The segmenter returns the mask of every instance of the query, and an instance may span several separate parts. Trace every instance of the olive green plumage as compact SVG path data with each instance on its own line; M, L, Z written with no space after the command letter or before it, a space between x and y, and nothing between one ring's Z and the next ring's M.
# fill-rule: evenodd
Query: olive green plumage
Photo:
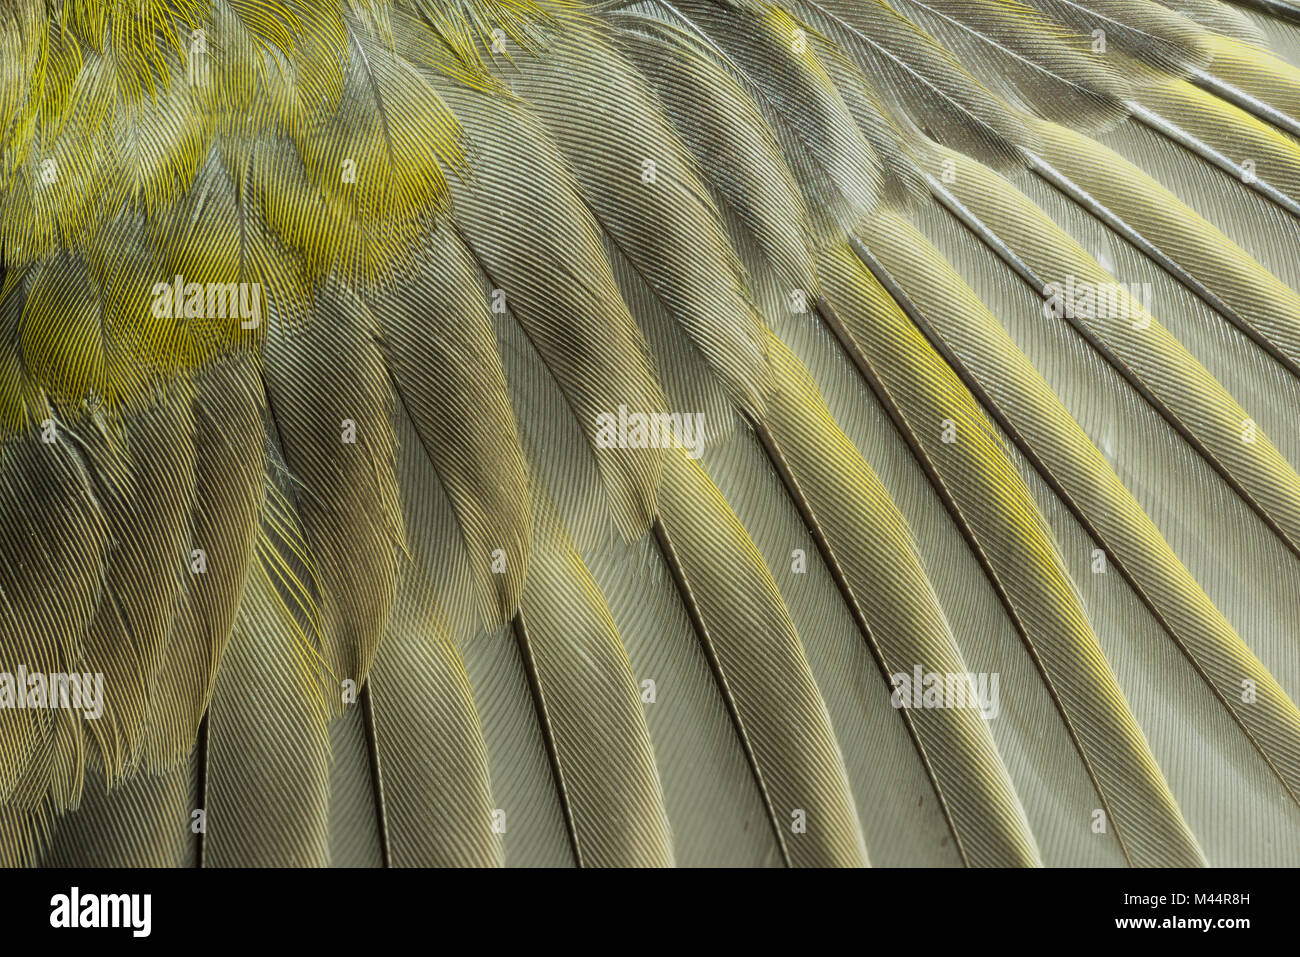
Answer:
M1300 474L1300 7L1176 0L0 0L0 865L1168 865L1300 863ZM17 674L103 675L97 707L52 707ZM969 676L980 702L944 699Z

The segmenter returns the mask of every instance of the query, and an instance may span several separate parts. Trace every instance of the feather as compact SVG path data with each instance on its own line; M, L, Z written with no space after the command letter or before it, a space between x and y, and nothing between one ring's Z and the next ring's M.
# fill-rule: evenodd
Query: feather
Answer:
M467 560L473 570L479 618L487 628L504 624L514 615L525 580L532 521L526 507L528 478L489 311L471 255L447 228L431 234L429 249L416 276L371 299L368 307L378 320L385 358L401 413L410 416L419 441L452 504ZM408 528L408 540L422 531ZM498 554L505 567L497 569Z
M1003 247L1026 283L1047 299L1044 312L1058 312L1167 419L1293 549L1299 541L1293 516L1300 498L1300 479L1267 437L1258 433L1251 442L1242 442L1242 424L1254 419L1148 312L1145 306L1029 201L994 174L960 157L950 156L957 174L951 194L975 228L988 230L990 244ZM1074 302L1073 287L1115 292L1116 304Z
M691 410L699 424L697 441L708 446L732 430L738 419L735 405L721 377L712 369L673 315L649 286L643 275L612 241L606 238L604 245L606 256L624 302L643 333L653 365L659 372L660 382L669 410ZM765 368L761 375L765 383L768 377Z
M48 843L51 826L48 812L43 809L33 811L18 807L6 806L0 810L0 864L8 868L33 866L40 860L40 855Z
M1295 864L1300 830L1300 719L1293 594L1300 585L1300 339L1299 18L1288 0L510 0L76 0L3 0L0 30L0 863L20 865L601 866ZM29 669L104 676L104 709L7 707ZM1051 309L1056 284L1116 287L1113 310ZM926 673L942 675L949 701L926 698Z
M1287 367L1297 369L1297 332L1300 328L1300 297L1150 177L1107 148L1060 126L1041 127L1041 152L1030 159L1035 170L1133 242Z
M773 399L771 416L758 431L788 485L797 492L801 509L859 620L889 689L896 694L949 821L964 860L975 865L1013 866L1037 863L1040 854L983 718L975 708L907 709L895 676L912 674L918 666L922 674L968 675L917 555L910 533L881 484L837 428L805 370L785 347L772 343L782 387ZM868 551L868 541L880 551Z
M1217 696L1295 798L1295 727L1300 714L1277 682L1247 648L1176 557L1128 491L1020 351L975 296L943 265L926 240L899 218L873 223L867 241L891 275L902 270L908 284L913 322L921 321L931 343L957 371L963 371L966 383L1112 559L1172 637L1197 666ZM1241 702L1242 679L1259 689L1258 705ZM918 264L928 259L935 269L924 274ZM959 311L950 309L954 300L963 304ZM1012 419L1003 409L1019 409Z
M727 233L746 266L752 296L764 315L789 310L794 291L813 292L816 282L812 258L811 224L793 175L783 161L778 141L764 120L760 107L732 75L711 54L708 47L683 29L645 17L614 18L616 46L634 63L657 95L660 106L704 174L716 202L730 226ZM660 366L661 375L668 376L675 370Z
M1152 864L1204 864L1201 853L1105 659L1061 555L997 432L968 393L869 273L843 248L825 264L829 298L844 306L831 320L842 324L846 343L894 406L897 425L909 435L924 468L931 472L950 509L979 546L982 561L1033 654L1111 815L1130 862ZM941 422L951 418L959 440L946 446L925 423Z
M1300 8L1290 0L1232 0L1236 5L1254 8L1277 17L1291 20L1300 23Z
M632 543L600 542L581 555L606 600L636 678L673 839L673 856L678 866L781 866L783 859L764 801L707 658L679 596L678 588L653 539Z
M791 167L806 189L814 186L823 215L839 223L851 222L876 205L883 185L878 160L860 132L807 39L809 34L785 10L765 4L719 4L689 0L671 5L669 17L700 37L759 103L789 157L798 157Z
M1212 36L1206 41L1212 57L1208 67L1193 74L1194 81L1230 103L1245 110L1293 135L1300 133L1300 73L1295 66L1267 52L1228 37Z
M514 630L546 739L557 786L563 803L576 862L581 866L667 866L673 863L671 832L637 685L609 611L592 578L538 490L534 516L539 556L544 556L528 582Z
M336 861L341 839L355 846L359 835L374 837L368 862L404 866L499 864L503 856L501 836L493 829L493 795L481 722L466 669L446 623L458 602L447 597L459 589L469 596L469 560L459 536L449 505L429 465L428 454L408 418L400 418L396 430L403 514L409 547L399 566L393 609L359 707L351 708L353 756L334 748L334 780L352 780L352 821L342 816L336 799L331 814ZM465 574L447 571L459 562ZM470 625L461 632L471 637L477 630ZM428 742L439 742L439 747L429 754ZM347 792L331 784L331 794Z
M422 592L416 570L404 566L399 573L398 597L390 625L367 686L374 714L371 732L382 773L384 815L390 862L396 866L492 866L503 862L501 838L492 828L494 806L485 744L469 681L459 653L431 612L427 589ZM438 742L438 747L428 754L427 742Z
M330 867L387 867L391 860L391 849L388 838L388 821L382 768L376 758L377 749L374 745L370 682L362 689L359 705L345 710L342 716L329 725L331 762L328 788L329 810L328 859Z
M682 453L670 456L656 535L730 709L766 803L785 860L792 865L863 865L868 862L843 763L827 713L786 609L761 557L724 499L701 467Z
M617 456L597 445L598 415L616 412L620 405L646 413L664 411L664 399L646 353L646 344L620 297L600 248L599 227L580 200L577 187L545 132L521 107L500 95L458 90L445 95L465 132L474 172L472 181L451 183L456 222L497 297L509 311L560 390L572 417L594 450L612 519L624 536L634 537L648 525L661 463L655 449ZM498 215L499 196L511 195L510 215Z
M194 505L190 522L191 536L185 558L186 571L184 595L160 666L146 733L145 765L157 773L179 765L191 749L212 692L212 685L239 607L253 552L264 492L265 456L265 399L252 362L247 357L234 357L205 369L194 386Z
M204 786L197 798L205 823L201 861L204 866L322 866L328 862L330 736L327 716L341 701L340 684L326 679L323 662L313 648L299 609L307 601L306 583L290 571L280 551L289 504L274 486L268 485L267 496L273 507L265 511L258 542L259 559L250 574L239 617L231 633L209 707ZM296 608L280 596L292 587L300 598ZM299 533L288 546L301 552L308 546Z
M1191 151L1295 216L1300 216L1300 185L1296 181L1296 167L1300 159L1300 150L1293 141L1254 117L1206 92L1182 81L1149 86L1130 106L1135 117Z
M58 819L52 839L42 859L46 866L86 868L125 867L189 867L195 865L198 841L192 830L197 765L188 760L161 774L135 776L110 792L103 778L97 775L88 783L84 798L76 813Z
M868 855L873 866L894 866L903 859L934 866L960 866L962 860L943 807L906 724L894 706L874 655L782 476L772 464L755 430L745 428L705 454L709 473L760 552L788 610L839 743ZM883 766L891 769L887 780L879 772Z
M1112 123L1122 117L1122 101L1141 76L1116 57L1103 59L1094 55L1097 44L1095 38L1075 33L1029 6L1002 0L901 0L897 8L956 54L964 65L989 89L1041 117L1054 119L1080 127Z
M309 274L317 278L331 272L346 280L389 278L406 262L411 246L445 207L447 193L442 164L459 165L458 130L445 105L420 71L361 26L344 19L351 56L338 107L288 141L257 150L257 190L268 225L292 247L302 251Z
M98 292L82 255L58 254L32 273L23 303L19 336L23 366L36 372L36 384L61 403L75 408L88 395L106 394L107 362L103 314Z
M980 85L953 55L881 0L859 4L836 0L800 0L794 6L813 27L838 44L869 77L883 99L894 111L907 117L918 128L943 138L949 145L996 163L1013 160L1016 148L1030 140L1029 132L1012 110Z
M291 493L319 574L322 652L337 680L363 681L385 625L395 586L398 549L402 548L402 527L394 461L393 400L377 339L377 322L354 290L333 279L317 291L315 316L301 328L282 328L273 321L267 335L265 379L270 420L283 447L285 463L292 476Z
M1159 0L1163 5L1182 14L1214 33L1235 38L1261 47L1266 45L1265 37L1248 16L1227 3L1216 0Z
M3 623L0 652L10 675L21 665L32 671L63 671L84 658L88 633L103 599L110 552L109 524L94 491L81 454L66 427L50 412L37 435L10 439L0 446L0 505L5 533L0 540L0 607ZM53 747L50 725L39 712L21 712L8 707L0 710L0 740L6 760L0 764L0 796L7 801L31 789L20 784L41 753ZM75 804L80 791L81 761L59 773L60 806ZM60 582L59 589L26 587L27 581Z
M1030 4L1079 33L1096 37L1098 30L1105 40L1126 54L1160 69L1176 73L1203 64L1211 57L1206 46L1208 35L1191 20L1151 0L1030 0Z
M183 577L195 502L195 429L192 386L179 381L151 408L143 410L118 432L113 424L99 420L79 434L97 498L107 521L112 548L108 561L104 598L86 637L84 671L114 676L101 718L89 724L111 785L141 761L149 712L157 691L157 679L184 595Z
M468 641L462 650L487 748L489 773L494 804L491 819L493 834L499 835L506 865L514 867L572 867L575 863L571 834L556 785L548 744L537 718L534 693L511 625Z
M637 74L616 53L599 40L582 38L575 33L574 38L547 44L544 57L514 57L502 75L554 137L577 178L582 195L611 241L645 280L647 286L681 326L738 406L759 409L766 382L761 319L746 294L742 268L729 244L712 203L685 148Z

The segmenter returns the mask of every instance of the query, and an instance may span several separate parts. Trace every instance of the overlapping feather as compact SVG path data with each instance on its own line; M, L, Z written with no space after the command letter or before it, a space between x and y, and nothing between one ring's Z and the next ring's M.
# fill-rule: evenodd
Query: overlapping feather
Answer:
M1042 863L1194 864L1300 842L1300 681L1287 617L1262 628L1222 598L1227 570L1207 566L1193 534L1151 516L1148 462L1178 460L1206 493L1252 516L1242 539L1283 556L1269 583L1300 583L1300 447L1282 413L1300 362L1298 275L1262 246L1295 241L1300 195L1300 72L1264 47L1284 26L1209 0L795 0L646 0L581 7L550 0L0 2L0 667L104 672L105 714L0 708L0 861L11 863L329 864ZM1041 286L1124 280L1112 259L1084 243L1085 219L1193 299L1217 332L1189 338L1183 319L1124 291L1122 316L1044 315ZM1160 711L1133 681L1158 655L1123 643L1069 545L1084 537L1116 572L1133 633L1155 635L1195 678ZM1186 761L1181 728L1211 728L1220 771L1240 775L1255 804L1232 820L1250 836L1235 852L1197 830L1213 801ZM979 661L1006 672L1001 718L967 708L893 708L898 673L966 674ZM261 321L159 313L152 291L175 280L254 286ZM1127 422L1157 423L1162 445L1139 464L1113 462L1079 395L1083 381L1101 381ZM1187 194L1182 171L1234 177L1218 205ZM672 428L610 436L606 424L639 418ZM954 616L979 607L1004 647Z

